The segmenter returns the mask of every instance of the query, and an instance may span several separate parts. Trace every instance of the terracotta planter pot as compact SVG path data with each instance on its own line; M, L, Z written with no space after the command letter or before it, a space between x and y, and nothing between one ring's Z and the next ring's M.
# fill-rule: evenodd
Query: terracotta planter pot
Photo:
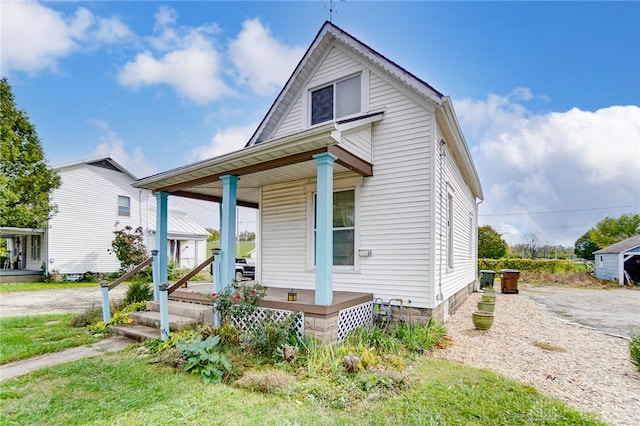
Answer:
M472 313L472 317L473 323L476 329L485 330L490 329L493 323L494 319L494 314L491 312L481 311L477 311Z
M495 312L495 301L486 301L482 300L477 303L478 310L481 311L491 312Z

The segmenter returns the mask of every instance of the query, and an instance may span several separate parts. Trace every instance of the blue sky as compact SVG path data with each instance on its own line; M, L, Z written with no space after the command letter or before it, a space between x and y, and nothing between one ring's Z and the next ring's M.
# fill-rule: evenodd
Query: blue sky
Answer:
M451 97L484 187L485 200L480 206L480 223L493 225L511 245L520 242L526 233L536 232L544 243L569 245L603 217L640 212L640 2L384 2L336 1L333 23ZM0 3L2 18L0 64L2 75L8 77L19 107L26 110L35 126L52 166L107 153L140 177L241 148L250 136L328 15L329 1L271 2L154 2L4 2ZM217 227L216 218L198 209L193 201L181 203L204 226ZM252 228L253 213L241 213L241 228Z

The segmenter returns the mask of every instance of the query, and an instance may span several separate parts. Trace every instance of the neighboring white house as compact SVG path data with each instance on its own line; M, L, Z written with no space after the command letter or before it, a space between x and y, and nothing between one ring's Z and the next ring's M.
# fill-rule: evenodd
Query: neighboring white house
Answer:
M636 235L602 249L594 252L595 272L595 278L612 281L618 281L619 285L630 284L629 279L635 283L640 283L640 235Z
M331 291L368 293L397 305L401 299L406 312L419 316L435 314L445 319L475 286L477 263L477 204L483 197L481 185L449 97L329 22L325 23L244 149L139 180L134 186L175 196L222 201L226 190L236 191L229 202L259 209L256 248L257 280L269 287L306 289L318 291L325 278ZM315 249L323 244L315 241L317 236L323 241L332 235L329 259L334 261L325 269ZM328 213L330 231L316 229L316 223ZM225 210L232 214L234 205Z
M61 186L52 193L52 202L57 205L57 213L52 217L46 230L13 229L7 228L2 229L2 237L9 241L9 251L22 254L18 269L29 270L42 270L47 273L55 271L74 279L86 272L117 272L121 266L115 254L110 251L115 230L130 226L134 229L142 227L144 243L148 250L155 249L155 201L149 191L131 187L136 177L107 155L53 167L61 177ZM170 261L183 268L191 268L207 259L206 240L209 234L205 229L188 218L185 211L172 208L169 212L168 252Z

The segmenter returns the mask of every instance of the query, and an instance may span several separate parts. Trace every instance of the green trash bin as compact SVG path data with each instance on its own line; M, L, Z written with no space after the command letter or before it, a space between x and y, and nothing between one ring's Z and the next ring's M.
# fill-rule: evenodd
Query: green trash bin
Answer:
M480 273L480 289L482 289L486 287L493 288L494 283L494 279L496 272L492 270L481 270Z

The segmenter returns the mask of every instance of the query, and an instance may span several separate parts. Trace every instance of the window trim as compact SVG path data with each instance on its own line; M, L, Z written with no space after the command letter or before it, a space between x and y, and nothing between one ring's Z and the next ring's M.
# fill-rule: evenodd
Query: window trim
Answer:
M131 217L131 197L122 195L118 195L117 211L117 215L119 216L126 217ZM126 213L120 208L123 207L125 206L121 205L121 200L125 200L126 198L127 202L127 209Z
M360 258L358 252L360 245L360 236L359 203L361 191L362 178L354 178L341 181L334 181L333 193L349 190L354 190L354 204L355 210L354 215L355 219L354 230L354 265L333 265L333 271L339 273L360 272ZM317 185L313 183L304 186L307 193L307 272L315 272L316 268L315 261L315 229L314 225L315 213L315 206L314 199L317 192Z
M311 82L305 89L305 98L302 103L302 124L303 128L307 128L319 126L329 123L358 116L369 111L369 69L358 67L352 67L340 73L333 73L320 80ZM340 82L359 75L360 77L360 111L349 115L337 118L335 116L335 101L334 104L334 117L330 120L325 121L314 124L311 124L312 104L312 93L328 86L334 85L334 100L335 98L335 85Z

